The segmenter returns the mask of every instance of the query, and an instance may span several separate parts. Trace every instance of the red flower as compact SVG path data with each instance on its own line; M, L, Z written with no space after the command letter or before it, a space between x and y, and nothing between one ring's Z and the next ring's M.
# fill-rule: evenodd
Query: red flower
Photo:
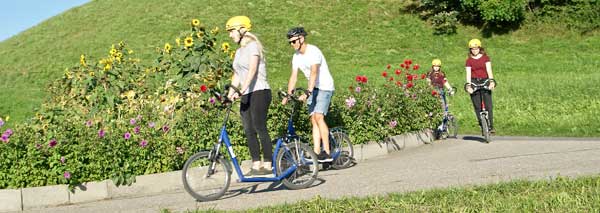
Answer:
M394 79L395 78L391 77L390 76L389 81L394 81Z
M406 75L408 81L412 81L414 79L413 75Z
M366 76L362 76L361 82L363 83L367 83L368 79Z
M431 96L437 96L438 92L436 90L432 90L431 94L433 95Z
M200 88L201 92L206 92L208 88L207 87L206 85L201 85Z
M416 79L414 80L418 79L418 75L417 74L413 74L413 79Z
M418 70L420 68L419 64L416 64L413 66L413 70Z
M405 68L407 66L404 64L399 65L403 68Z
M358 75L355 77L356 82L361 83L362 81L362 76Z
M403 72L399 69L396 69L395 72L396 75L399 75Z
M404 64L409 65L413 64L412 63L412 60L410 59L406 59L404 62ZM408 69L408 66L407 67Z
M411 82L409 82L406 84L406 88L408 89L413 87L415 85Z
M403 85L401 81L396 81L396 85L400 87L401 86Z
M388 74L385 70L383 73L382 71L382 76L385 77L389 76L388 75Z
M391 65L389 63L387 66L387 69L390 69L391 67Z
M421 77L421 79L425 79L426 78L426 74L422 74Z

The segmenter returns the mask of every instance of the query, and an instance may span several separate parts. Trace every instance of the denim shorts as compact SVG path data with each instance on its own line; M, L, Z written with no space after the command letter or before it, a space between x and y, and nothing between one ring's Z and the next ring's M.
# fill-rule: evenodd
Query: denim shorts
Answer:
M320 90L316 88L315 88L312 93L312 94L308 99L307 103L309 107L309 114L312 115L315 113L321 113L326 116L330 104L333 93L333 91L325 90Z

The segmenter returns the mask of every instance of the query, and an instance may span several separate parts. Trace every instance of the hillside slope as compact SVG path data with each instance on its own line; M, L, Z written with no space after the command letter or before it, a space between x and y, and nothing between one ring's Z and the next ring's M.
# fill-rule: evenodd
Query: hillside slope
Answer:
M474 27L460 27L457 36L433 36L428 25L416 17L399 12L401 5L392 0L366 1L339 0L335 1L285 1L263 0L249 2L237 0L226 1L194 0L169 1L149 0L142 3L130 1L104 0L91 2L54 17L0 44L0 117L11 116L14 121L22 121L34 114L33 109L45 99L45 84L61 76L65 68L77 64L81 54L87 54L91 61L107 54L111 45L124 40L146 64L151 64L155 56L155 49L167 42L174 43L174 36L187 27L191 18L198 18L208 26L222 28L228 17L241 14L250 16L254 24L253 31L258 34L266 47L269 75L273 88L284 87L289 74L289 65L292 51L285 39L287 28L303 24L309 31L309 42L318 45L324 53L332 70L338 89L345 89L356 74L366 74L376 81L384 80L377 77L387 64L398 64L408 57L423 65L424 72L432 58L441 58L450 81L460 89L464 81L464 60L466 56L466 42L472 37L482 37ZM482 39L492 59L495 73L500 85L495 95L497 126L502 134L600 136L600 107L599 88L594 84L600 80L600 74L595 71L600 64L600 37L597 32L584 36L565 30L559 26L526 26L516 32ZM477 132L469 98L462 92L452 100L452 109L463 122L461 126L468 132Z

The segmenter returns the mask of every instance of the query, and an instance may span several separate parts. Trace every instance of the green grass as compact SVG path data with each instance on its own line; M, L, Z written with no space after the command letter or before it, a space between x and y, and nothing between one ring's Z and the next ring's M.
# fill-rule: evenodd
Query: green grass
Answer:
M86 54L91 61L106 55L111 44L124 40L146 64L153 64L156 47L162 47L165 42L174 43L174 37L194 18L199 18L205 25L222 27L229 17L242 14L250 17L254 23L253 32L257 33L266 47L270 84L275 88L284 87L289 74L292 50L285 40L285 33L291 26L304 25L309 32L309 42L319 46L326 57L335 79L337 89L346 89L356 74L365 74L375 81L387 64L398 64L408 57L422 65L424 73L433 58L440 58L452 84L461 89L464 82L464 62L466 58L466 42L473 37L481 37L479 30L468 26L460 26L455 36L433 36L431 28L416 16L399 13L401 5L392 0L286 1L265 0L251 1L232 0L223 2L203 0L125 2L113 0L91 2L54 17L18 35L0 43L0 117L10 115L12 121L23 121L34 114L33 109L41 104L45 97L45 85L60 76L67 67L77 64L80 54ZM594 84L600 80L600 74L596 71L600 64L600 37L597 31L584 35L566 30L559 24L554 25L527 23L518 31L482 39L492 60L494 72L499 85L494 94L496 128L501 135L562 136L600 136L599 87ZM458 117L461 127L461 134L477 132L476 121L469 98L463 91L451 99L451 109ZM228 39L223 32L222 39Z
M393 193L383 196L372 196L364 198L343 198L335 200L322 198L318 196L311 200L301 201L297 203L254 209L242 210L246 212L596 212L600 211L600 177L594 176L592 177L581 177L574 179L559 177L551 180L529 181L524 180L480 186L427 190L407 193ZM208 212L216 212L212 210Z

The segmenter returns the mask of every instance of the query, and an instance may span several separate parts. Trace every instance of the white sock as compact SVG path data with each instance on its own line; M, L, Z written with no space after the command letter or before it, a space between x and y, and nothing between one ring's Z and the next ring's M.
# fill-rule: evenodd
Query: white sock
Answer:
M272 169L272 163L270 162L263 162L263 168L270 170Z
M257 170L260 169L261 165L261 161L253 161L252 169L253 169Z

